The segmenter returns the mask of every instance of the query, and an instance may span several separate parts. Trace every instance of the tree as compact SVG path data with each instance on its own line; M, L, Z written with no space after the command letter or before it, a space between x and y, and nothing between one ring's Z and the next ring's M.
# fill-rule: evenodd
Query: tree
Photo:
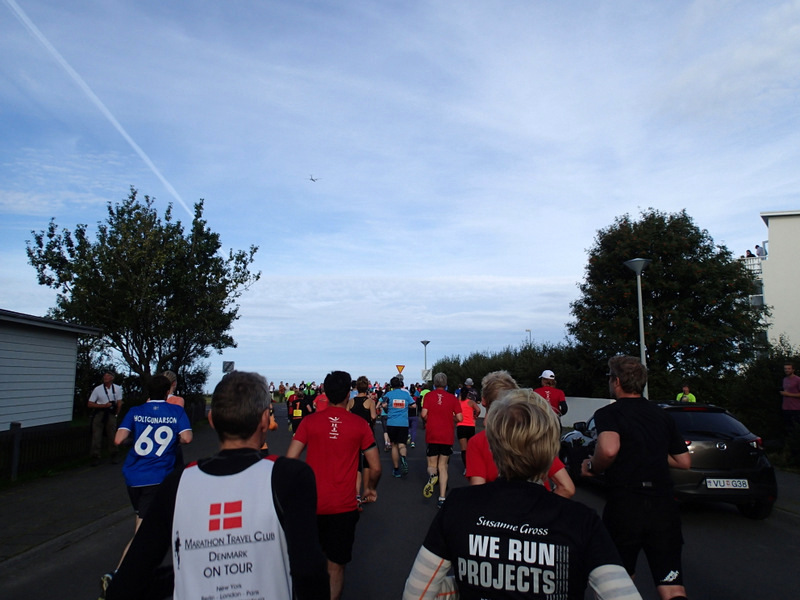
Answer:
M634 273L622 263L637 256L653 260L642 275L646 346L652 396L667 398L683 378L717 376L753 358L765 326L766 308L751 305L749 296L757 293L757 284L754 278L726 247L715 244L707 231L699 229L685 211L668 215L652 208L642 212L640 220L634 220L627 214L618 218L609 227L599 230L589 254L585 280L580 286L581 297L570 305L574 321L568 324L568 331L601 368L605 368L605 358L620 353L639 356L638 314L636 280Z
M56 307L50 311L51 316L71 322L102 328L101 344L118 352L129 368L146 382L153 373L168 369L185 371L198 360L208 357L212 349L219 352L236 344L229 332L238 315L237 298L261 276L249 270L258 247L251 246L248 251L230 251L225 258L220 253L219 235L211 231L203 218L203 201L197 202L191 228L186 235L180 221L174 221L170 204L161 218L154 206L155 199L145 195L141 202L133 186L127 199L115 204L109 203L107 220L98 223L95 242L90 240L87 224L78 224L73 233L66 229L60 231L53 219L46 231L32 233L35 240L27 242L27 256L37 272L39 283L58 290Z

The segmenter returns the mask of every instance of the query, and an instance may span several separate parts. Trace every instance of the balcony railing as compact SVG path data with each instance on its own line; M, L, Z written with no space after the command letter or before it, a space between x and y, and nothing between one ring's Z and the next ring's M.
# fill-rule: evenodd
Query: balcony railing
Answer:
M754 256L756 257L743 257L739 259L743 262L747 270L755 275L755 276L760 278L762 274L762 261L766 259L766 257L762 258L763 257Z

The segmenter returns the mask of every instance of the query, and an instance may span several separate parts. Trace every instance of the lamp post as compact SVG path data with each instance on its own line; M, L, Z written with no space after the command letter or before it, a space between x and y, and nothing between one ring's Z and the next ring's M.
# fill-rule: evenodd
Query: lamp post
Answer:
M527 329L525 330L528 334L528 346L531 346L532 344L532 336L531 329Z
M427 375L427 345L431 342L428 340L422 340L421 343L423 344L424 348L424 369L423 373ZM423 375L423 379L425 379L425 375Z
M650 259L636 258L624 262L624 265L636 273L638 303L639 329L640 361L646 368L646 356L644 332L644 324L641 279L643 269L652 262ZM648 397L648 386L646 383L643 392L645 397Z

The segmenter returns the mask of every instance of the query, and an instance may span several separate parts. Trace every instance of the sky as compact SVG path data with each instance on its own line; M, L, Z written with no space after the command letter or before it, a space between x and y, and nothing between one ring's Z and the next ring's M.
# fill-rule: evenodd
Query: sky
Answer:
M224 250L259 246L254 266L263 276L240 300L240 316L232 332L239 346L208 358L213 386L226 360L276 381L320 380L335 368L386 382L403 364L406 381L420 380L422 368L442 358L497 351L527 343L562 343L596 232L627 212L633 216L650 207L671 213L685 209L699 227L739 256L768 237L760 212L800 209L800 1L555 2L551 0L442 1L147 0L0 0L0 308L40 316L55 304L55 291L37 284L35 270L27 262L26 243L54 217L59 226L94 225L106 217L106 203L124 200L132 185L189 224L192 205L202 198L209 227L220 234Z

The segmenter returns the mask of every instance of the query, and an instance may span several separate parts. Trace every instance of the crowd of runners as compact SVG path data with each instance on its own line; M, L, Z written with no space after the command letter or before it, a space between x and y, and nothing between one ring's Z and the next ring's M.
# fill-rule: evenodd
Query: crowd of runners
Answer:
M582 599L588 584L601 600L634 600L641 597L630 579L635 565L619 559L624 547L634 559L644 541L630 539L631 527L623 523L629 543L611 537L595 512L569 499L576 489L559 458L560 416L568 409L551 371L543 371L541 389L521 389L506 370L484 375L479 393L470 378L449 391L446 373L436 373L429 385L405 384L400 373L382 385L343 371L331 371L322 383L270 384L258 373L234 372L223 377L212 397L209 421L220 439L220 453L182 468L177 459L168 459L191 432L168 411L169 381L153 390L146 411L123 424L137 451L126 460L126 478L157 456L162 484L149 486L147 514L139 513L141 493L129 479L129 491L138 516L137 531L118 570L103 577L104 598L291 598L341 599L346 565L351 561L356 527L365 503L376 502L382 470L379 451L391 452L391 477L402 478L409 473L407 453L424 430L427 478L421 492L426 499L437 495L438 510L406 582L403 599L553 597ZM636 359L610 362L615 398L638 399L647 371ZM662 598L686 598L680 579L680 545L658 557L668 576L656 583ZM293 435L285 457L270 455L266 444L268 430L288 426ZM448 467L456 439L468 485L448 491ZM675 431L665 429L657 450L669 440L669 457L680 455ZM592 459L611 471L620 444ZM287 402L287 424L276 423L271 402ZM604 444L620 439L623 426L610 425ZM485 413L485 429L476 434L476 420ZM172 567L158 567L171 549ZM642 524L654 521L645 508ZM588 460L587 475L596 473ZM623 460L636 460L638 451ZM667 453L660 462L667 468Z

